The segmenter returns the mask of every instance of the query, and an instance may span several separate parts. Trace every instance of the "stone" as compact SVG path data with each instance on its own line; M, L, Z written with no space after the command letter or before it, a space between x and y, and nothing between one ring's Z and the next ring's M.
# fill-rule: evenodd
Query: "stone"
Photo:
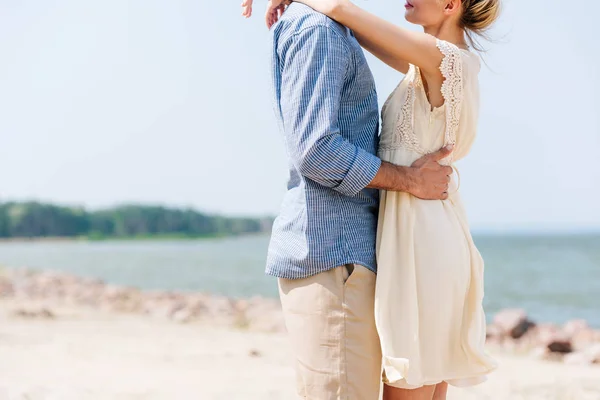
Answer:
M530 356L532 357L539 360L547 360L550 352L549 351L547 347L543 346L539 346L530 351Z
M234 300L226 297L220 296L215 296L210 299L206 304L207 312L211 318L216 318L224 316L230 316L238 314L240 311L236 309Z
M1 278L0 276L0 297L6 297L13 296L15 292L15 289L13 284L11 280L7 277L2 276Z
M146 309L146 313L150 315L155 318L166 319L170 318L173 313L172 308L168 305L157 303L153 305L145 305Z
M50 310L46 308L42 308L38 313L38 317L39 316L46 319L53 319L55 318L55 314Z
M168 312L167 317L171 318L175 317L174 316L177 312L185 310L187 304L184 302L186 301L171 299L166 301L167 308Z
M494 338L498 338L503 337L504 333L503 329L498 326L494 324L491 324L487 326L486 331L486 337L487 339Z
M547 346L560 331L556 325L550 324L539 324L531 331L535 336L535 340L538 345Z
M547 344L547 348L552 352L557 353L569 353L573 351L572 343L571 342L571 338L563 332L558 332L549 340Z
M586 329L589 329L589 326L585 320L579 319L577 320L571 320L566 323L563 328L563 332L572 337L573 336L579 332Z
M551 324L542 324L535 327L534 331L537 344L546 347L550 352L563 354L573 352L572 338L568 334L561 330L556 326Z
M193 314L188 308L184 308L174 312L171 317L173 321L181 323L185 323L189 322L193 320Z
M588 327L578 331L573 335L571 339L573 346L573 348L577 350L581 350L585 349L594 344L595 340L595 331Z
M33 318L51 319L55 319L55 315L50 309L44 308L37 310L29 310L22 308L13 311L13 315L17 317L35 319Z
M252 357L261 357L262 355L259 351L255 349L251 349L249 352L249 356Z
M191 296L187 301L186 309L188 309L191 314L193 318L199 318L207 312L206 300L207 302L206 296Z
M584 352L590 359L592 363L596 364L600 364L600 343L597 343L587 348Z
M500 328L504 334L516 339L521 337L532 327L536 325L529 320L525 311L521 309L505 309L497 313L494 318L494 324Z
M242 299L237 301L236 300L234 307L237 311L242 312L246 312L250 306L250 301L246 299Z

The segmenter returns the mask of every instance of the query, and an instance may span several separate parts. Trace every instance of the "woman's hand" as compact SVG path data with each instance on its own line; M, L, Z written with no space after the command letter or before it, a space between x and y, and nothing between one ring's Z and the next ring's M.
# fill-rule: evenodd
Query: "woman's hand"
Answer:
M242 9L242 16L246 18L249 18L252 14L252 8L253 0L243 0L241 5Z
M285 9L291 2L291 0L269 0L267 4L267 8L265 16L265 21L269 29L276 23L283 13Z
M269 0L267 4L267 8L265 18L267 26L270 29L272 25L276 23L281 16L285 9L291 2L291 0ZM242 16L246 18L250 18L252 14L252 10L253 0L243 0L241 5L242 9Z
M345 5L349 4L350 0L293 0L302 3L325 15L335 19L335 15L338 10ZM267 9L265 17L266 23L269 28L276 23L285 9L291 2L290 0L268 0ZM244 0L248 2L252 0Z
M350 3L350 0L294 0L303 3L317 11L326 15L332 18L335 18L335 13L342 7ZM266 24L269 29L276 23L285 10L285 8L293 1L289 0L269 0L267 3L267 7L265 17ZM252 14L252 10L253 0L243 0L241 5L242 9L242 17L249 18Z

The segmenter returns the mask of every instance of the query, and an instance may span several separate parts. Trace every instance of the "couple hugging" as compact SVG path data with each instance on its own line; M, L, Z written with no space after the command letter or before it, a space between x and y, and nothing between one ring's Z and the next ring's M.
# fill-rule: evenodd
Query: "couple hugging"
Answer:
M451 165L467 155L475 138L478 116L480 58L468 45L476 47L474 35L483 34L498 17L499 0L410 0L405 4L407 21L424 27L424 33L406 30L367 12L346 0L269 0L266 17L272 36L272 81L275 111L290 159L288 190L274 225L268 254L267 273L277 277L286 325L296 359L298 396L307 399L394 400L445 400L448 385L469 386L481 383L496 365L484 350L486 322L483 307L483 261L473 242ZM383 105L381 133L375 84L361 46L405 76ZM253 0L244 0L243 14L249 18Z

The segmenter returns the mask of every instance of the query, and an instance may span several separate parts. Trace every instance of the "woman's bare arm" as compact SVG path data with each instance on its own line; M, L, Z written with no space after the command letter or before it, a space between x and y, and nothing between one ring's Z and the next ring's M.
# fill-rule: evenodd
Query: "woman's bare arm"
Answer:
M405 59L399 58L392 54L389 54L383 51L381 51L377 44L372 41L369 36L364 36L359 33L354 32L356 38L363 48L388 65L397 70L405 74L409 71L409 63Z
M439 66L442 60L442 55L437 47L436 37L425 33L412 31L395 25L345 0L297 0L326 15L351 29L360 39L368 50L373 52L378 58L401 71L405 70L405 62L419 66L426 74L439 73Z

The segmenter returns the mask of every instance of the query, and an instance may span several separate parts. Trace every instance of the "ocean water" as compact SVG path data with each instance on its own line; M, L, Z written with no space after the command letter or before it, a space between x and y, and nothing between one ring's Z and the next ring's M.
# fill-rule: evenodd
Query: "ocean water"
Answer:
M266 235L236 238L187 241L26 242L0 242L0 265L7 267L57 270L88 277L100 278L111 283L150 289L201 291L239 297L259 295L271 297L277 296L276 280L263 274L268 242ZM485 306L489 317L502 308L515 307L524 308L534 320L558 323L577 318L586 319L592 326L600 327L600 235L533 236L529 235L475 235L475 241L486 262L486 289Z

